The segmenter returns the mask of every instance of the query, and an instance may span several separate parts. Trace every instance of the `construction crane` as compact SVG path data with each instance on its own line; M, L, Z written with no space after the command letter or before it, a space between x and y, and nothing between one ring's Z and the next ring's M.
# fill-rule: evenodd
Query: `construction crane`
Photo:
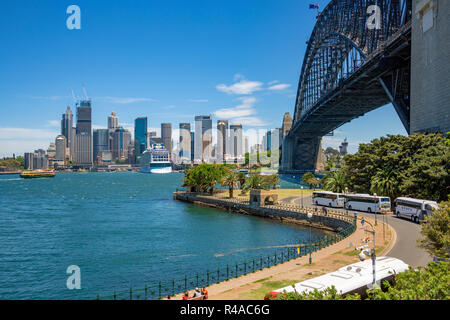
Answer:
M82 82L82 86L86 101L87 100L89 100L89 97L88 97L86 88L84 84Z

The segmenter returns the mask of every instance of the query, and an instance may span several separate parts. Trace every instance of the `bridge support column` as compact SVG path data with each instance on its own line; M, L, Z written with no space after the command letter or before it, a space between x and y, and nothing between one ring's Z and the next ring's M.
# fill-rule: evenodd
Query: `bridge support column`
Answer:
M314 137L306 141L302 141L298 139L295 144L294 156L293 163L293 169L296 170L305 172L308 171L315 171L317 163L318 156L321 144L321 137Z

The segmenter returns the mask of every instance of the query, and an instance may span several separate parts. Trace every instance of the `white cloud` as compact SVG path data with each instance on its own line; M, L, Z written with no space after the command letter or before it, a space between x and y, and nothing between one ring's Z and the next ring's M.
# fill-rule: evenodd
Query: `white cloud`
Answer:
M290 87L292 85L288 84L276 84L271 86L267 89L269 90L276 91L281 91L286 89Z
M257 113L253 106L256 102L256 98L254 97L242 97L238 99L242 102L241 104L233 108L226 108L220 109L214 112L214 115L218 118L227 119L241 117L249 116Z
M58 130L42 129L16 128L5 127L0 127L0 157L8 156L12 156L13 153L20 155L26 152L32 152L38 148L47 149L50 143L55 141L56 136L60 134Z
M61 121L57 120L48 120L48 122L47 126L54 127L60 127L61 123Z
M222 92L229 94L248 95L254 93L254 92L263 90L262 86L263 84L262 82L256 81L249 81L244 79L240 79L240 81L228 86L224 84L220 84L216 86L216 89Z

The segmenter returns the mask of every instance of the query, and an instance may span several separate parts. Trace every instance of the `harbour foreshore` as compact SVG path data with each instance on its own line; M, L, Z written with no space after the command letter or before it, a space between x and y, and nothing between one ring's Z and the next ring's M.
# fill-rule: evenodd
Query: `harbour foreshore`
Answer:
M303 256L268 268L212 285L208 286L209 300L262 300L269 291L314 277L336 270L341 267L359 261L357 255L359 251L355 248L365 244L369 239L368 245L372 247L371 236L366 232L367 222L363 228L360 223L361 217L357 217L357 226L356 231L340 241L330 246L324 248L312 254L312 263L309 264L309 256ZM232 212L238 212L239 208L245 208L245 204L233 206L237 202L246 200L229 201L232 199L213 199L215 196L189 194L178 192L173 197L182 201L186 201L201 205L214 205L223 209L229 208ZM377 256L387 255L394 245L397 237L394 229L387 224L384 226L387 232L383 233L383 223L379 221L376 226L372 218L364 218L375 227L376 235L376 252ZM295 210L299 210L299 206L287 206L289 210L280 210L274 211L260 210L256 215L279 219L296 216ZM320 218L323 222L331 219L338 219L338 216L329 217L336 214L330 212L325 217L320 213L315 214L316 223L312 226L321 227ZM172 299L182 299L182 294L177 294ZM347 216L348 221L353 220L354 217ZM223 202L233 202L226 204Z

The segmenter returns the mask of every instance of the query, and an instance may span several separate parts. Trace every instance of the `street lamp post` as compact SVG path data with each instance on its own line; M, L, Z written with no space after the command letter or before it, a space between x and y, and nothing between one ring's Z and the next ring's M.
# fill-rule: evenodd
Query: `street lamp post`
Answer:
M307 215L307 216L309 220L309 238L309 264L313 263L312 262L312 258L311 254L312 250L312 241L311 230L312 218L313 216L311 212L310 211Z
M372 230L373 231L367 230L364 231L371 233L373 236L373 248L371 251L371 255L373 271L373 275L372 288L375 288L376 282L376 261L375 242L375 230L372 224L368 221L365 221L371 226Z
M375 208L374 212L375 218L375 226L377 226L377 213ZM375 198L377 195L375 192L374 194Z
M303 186L301 186L301 202L302 210L304 206L303 205Z

